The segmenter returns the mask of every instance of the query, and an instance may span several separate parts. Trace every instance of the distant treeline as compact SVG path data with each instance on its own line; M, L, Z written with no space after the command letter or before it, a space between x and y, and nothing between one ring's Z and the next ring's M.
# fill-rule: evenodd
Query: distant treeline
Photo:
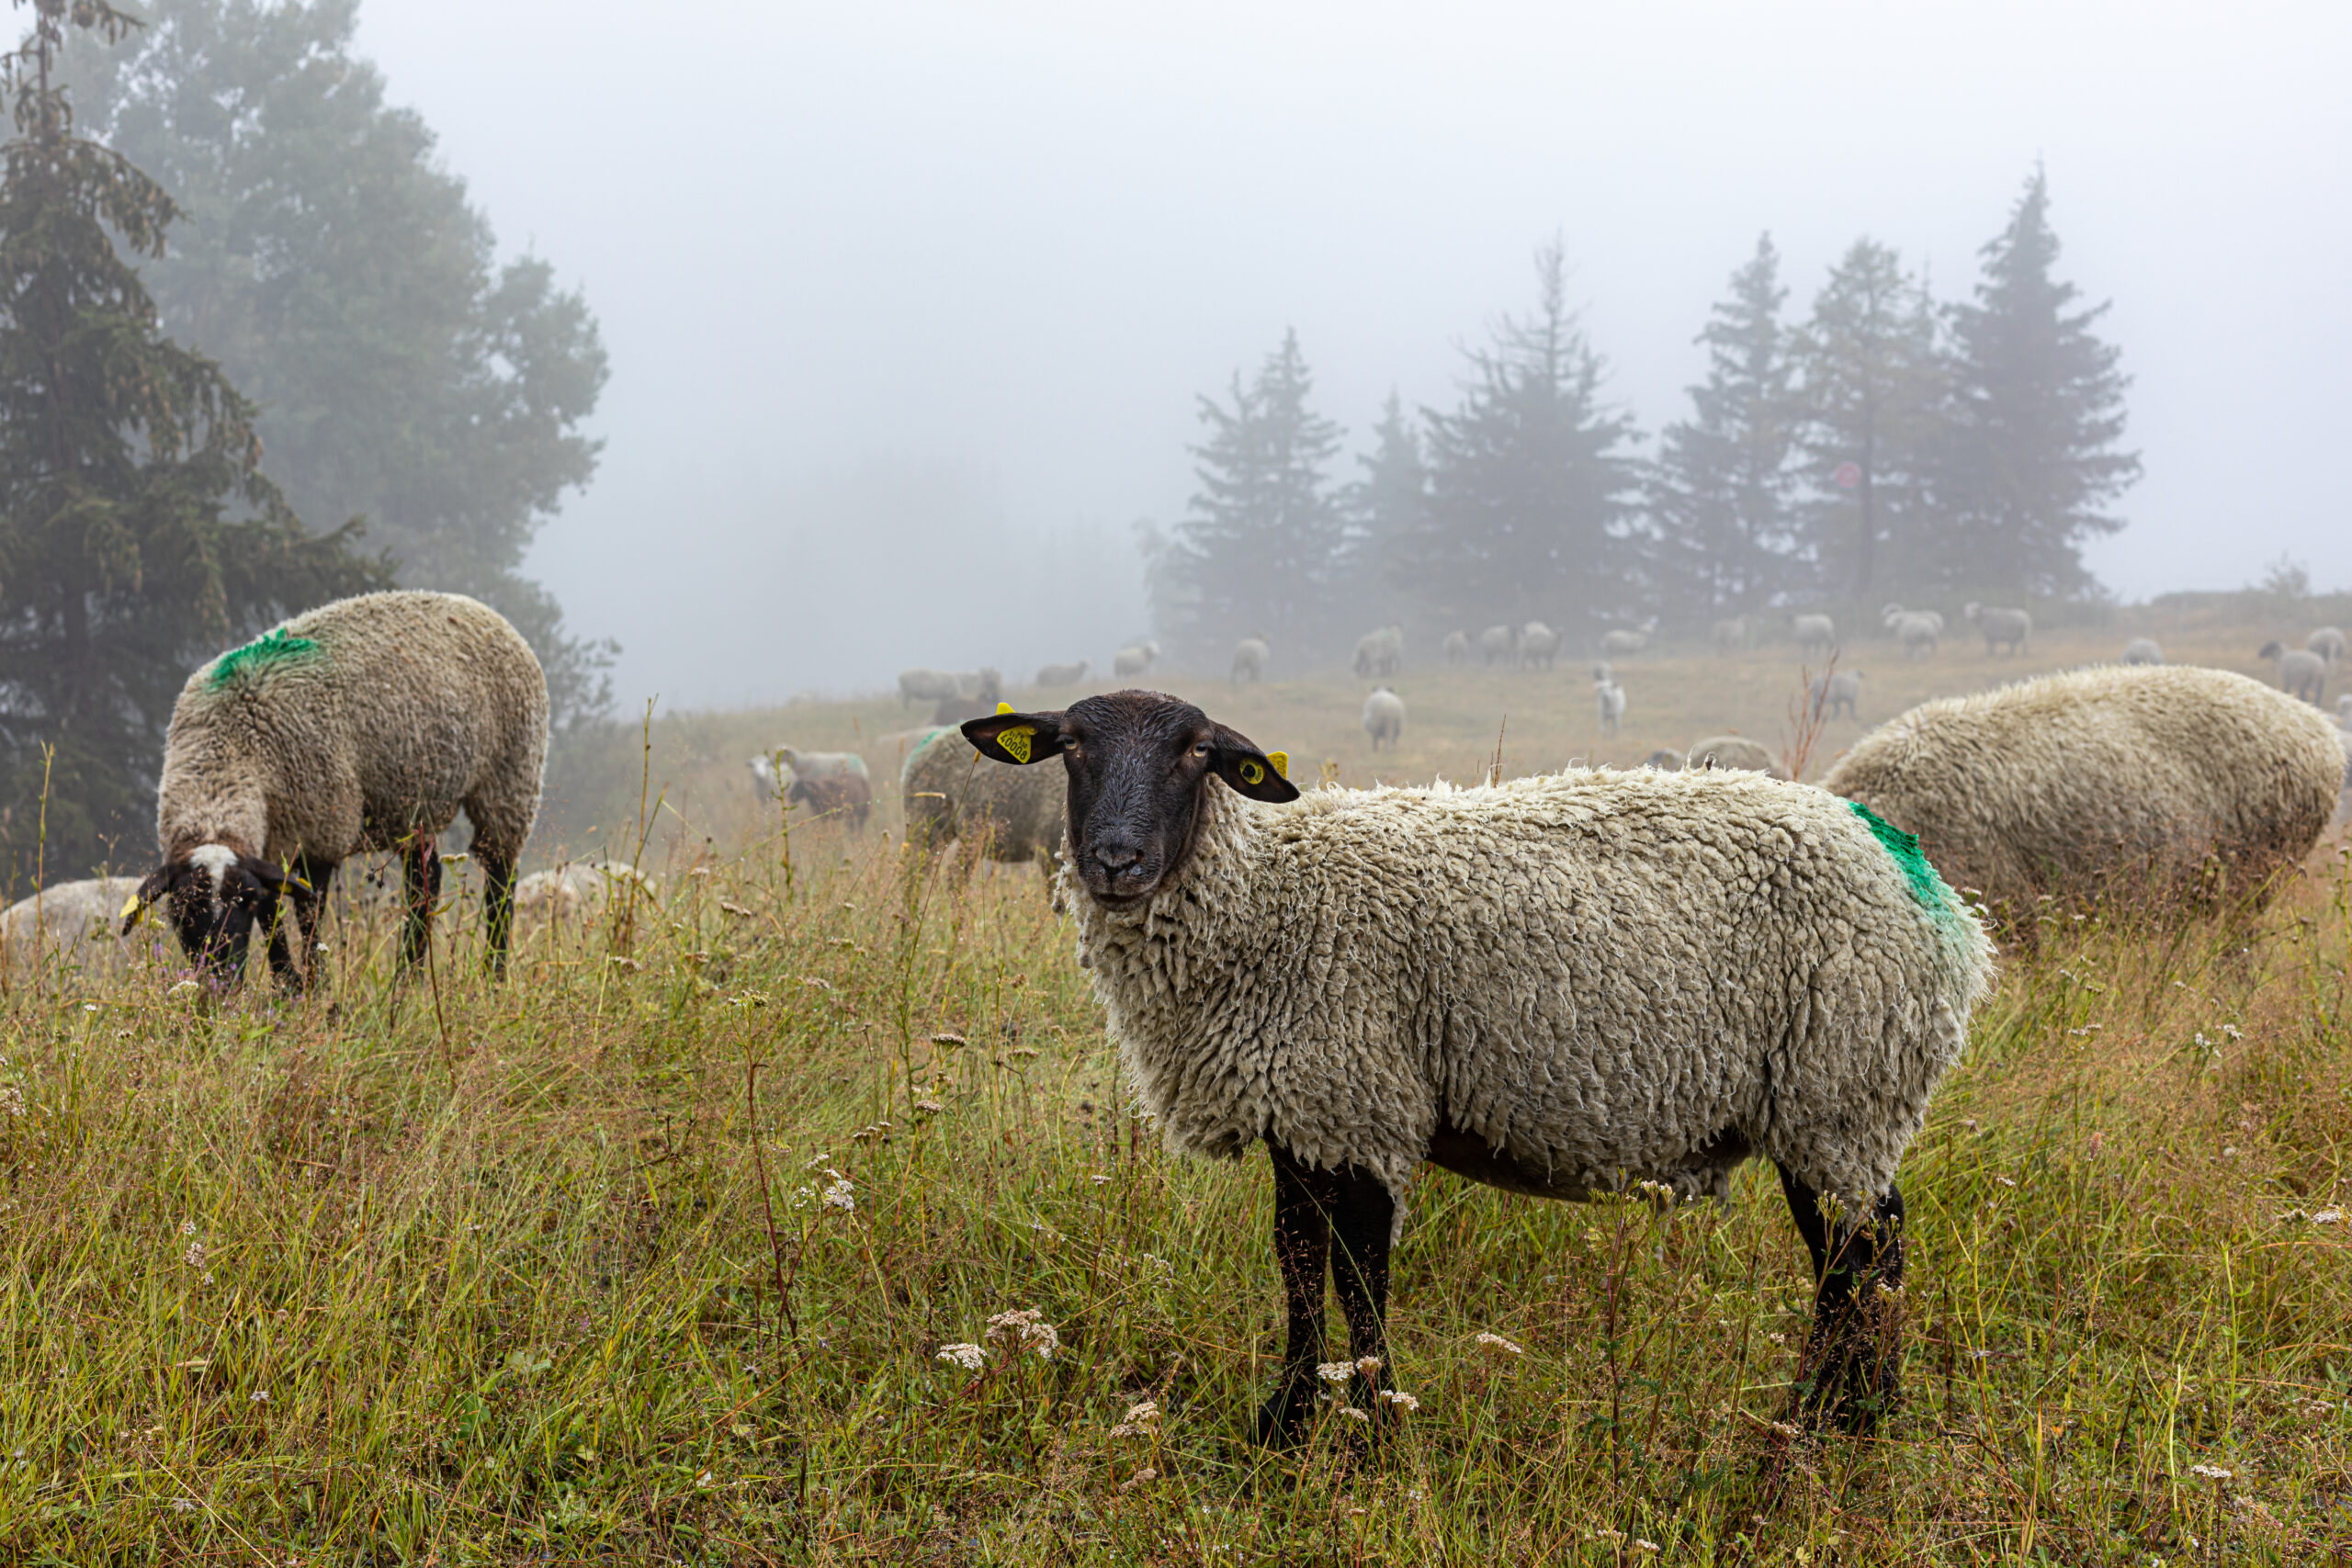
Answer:
M1700 331L1709 371L1648 453L1632 418L1604 400L1604 366L1566 303L1561 246L1539 251L1534 312L1504 320L1469 361L1457 404L1408 412L1393 392L1351 479L1340 477L1341 428L1312 409L1312 376L1295 332L1247 378L1200 402L1199 493L1171 533L1143 530L1148 588L1158 628L1174 654L1211 661L1244 635L1268 636L1281 662L1325 663L1361 630L1394 621L1425 631L1542 619L1580 644L1610 626L1657 621L1670 631L1808 604L1969 597L2008 603L2096 596L2080 546L2123 525L2108 507L2139 475L2137 456L2120 449L2127 379L2094 328L2104 311L2058 278L2045 176L2037 169L1999 234L1981 249L1981 275L1968 301L1939 302L1889 246L1860 239L1829 272L1802 321L1787 321L1778 253L1766 234Z

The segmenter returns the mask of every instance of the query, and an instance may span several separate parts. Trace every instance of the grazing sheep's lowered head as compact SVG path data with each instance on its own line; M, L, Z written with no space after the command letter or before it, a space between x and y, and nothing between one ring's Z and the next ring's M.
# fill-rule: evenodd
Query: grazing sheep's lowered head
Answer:
M255 929L266 931L276 923L280 897L307 906L316 896L308 885L273 863L220 843L207 843L172 858L146 876L121 912L121 932L127 936L147 907L160 900L186 953L209 976L231 984L242 975Z

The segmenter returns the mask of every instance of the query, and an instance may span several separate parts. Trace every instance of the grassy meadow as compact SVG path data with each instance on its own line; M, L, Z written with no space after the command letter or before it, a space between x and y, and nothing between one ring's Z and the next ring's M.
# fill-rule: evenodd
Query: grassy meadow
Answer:
M1907 1401L1876 1439L1812 1438L1781 1424L1811 1294L1804 1253L1769 1168L1747 1167L1726 1206L1544 1205L1426 1171L1397 1257L1390 1325L1396 1383L1419 1401L1394 1441L1366 1453L1329 1416L1302 1451L1268 1456L1244 1441L1282 1348L1264 1156L1225 1166L1167 1156L1132 1116L1070 942L1029 867L987 868L961 884L901 847L890 737L922 716L883 701L660 717L552 812L537 857L608 849L657 874L588 927L534 932L503 986L481 976L478 919L460 890L425 974L398 982L382 901L349 898L331 929L325 994L293 1001L256 985L217 1001L162 967L113 979L19 966L0 998L0 1559L23 1563L2301 1563L2352 1555L2352 856L2331 840L2270 908L2169 926L2094 914L2014 956L1908 1160ZM1600 738L1584 672L1408 671L1404 746L1374 761L1354 719L1364 683L1333 678L1242 689L1167 679L1312 778L1417 780L1502 772L1620 763L1734 728L1780 748L1799 668L1787 649L1619 660L1632 706L1622 736ZM1833 723L1812 765L1913 700L2110 654L2131 631L2055 635L2010 660L1958 634L1929 661L1869 644L1860 723ZM755 802L743 760L776 742L863 746L884 797L863 835ZM2158 626L2171 658L2251 670L2257 627Z

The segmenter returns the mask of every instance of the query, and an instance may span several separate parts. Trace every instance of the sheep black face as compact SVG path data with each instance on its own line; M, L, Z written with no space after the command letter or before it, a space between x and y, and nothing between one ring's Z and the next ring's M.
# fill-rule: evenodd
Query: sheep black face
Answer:
M1117 908L1151 896L1182 867L1190 852L1203 794L1212 774L1245 796L1266 802L1293 801L1298 794L1266 752L1191 705L1157 693L1130 691L1083 699L1063 712L1000 714L966 722L961 731L982 754L1001 762L1032 764L1059 753L1068 772L1069 852L1081 882L1099 904Z
M204 845L150 874L138 890L133 906L126 911L122 929L127 933L145 908L162 898L184 950L207 976L232 983L242 975L254 931L273 929L282 894L301 892L277 865L219 845Z

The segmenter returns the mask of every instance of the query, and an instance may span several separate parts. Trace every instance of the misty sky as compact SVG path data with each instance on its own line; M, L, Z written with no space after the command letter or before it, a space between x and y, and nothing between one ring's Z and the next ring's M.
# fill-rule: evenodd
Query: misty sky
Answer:
M2325 586L2352 585L2352 536L2340 461L2352 345L2352 7L2344 5L1943 4L1340 5L717 4L677 9L568 0L364 0L360 44L433 127L510 252L532 247L588 294L612 353L601 477L546 532L531 561L582 631L623 639L623 694L707 706L885 684L900 666L1095 660L1146 627L1126 525L1183 511L1197 392L1218 389L1295 326L1318 378L1318 403L1360 443L1392 385L1410 402L1451 402L1464 343L1532 299L1532 249L1557 232L1615 398L1654 432L1701 369L1691 338L1761 229L1775 233L1799 312L1835 254L1865 231L1928 264L1939 296L1963 289L2037 156L2049 167L2064 275L2113 305L2145 479L2122 502L2132 527L2094 549L2096 570L2123 596L2246 582L2289 550Z

